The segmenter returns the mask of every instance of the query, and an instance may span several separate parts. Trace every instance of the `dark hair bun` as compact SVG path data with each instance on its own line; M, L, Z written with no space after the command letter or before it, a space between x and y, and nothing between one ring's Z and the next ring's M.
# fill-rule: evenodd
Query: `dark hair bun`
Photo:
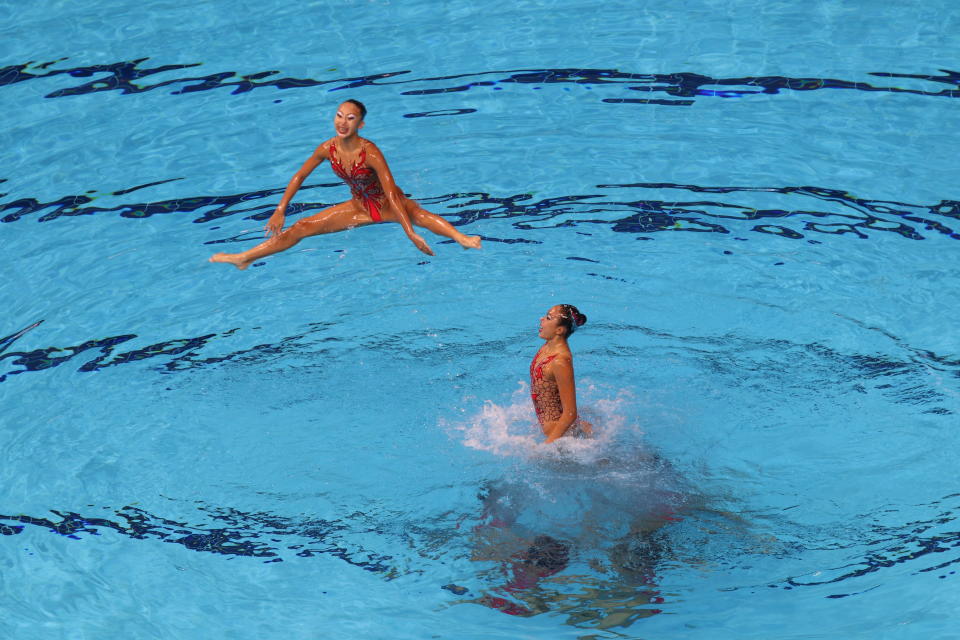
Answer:
M563 311L566 318L570 323L570 330L572 331L586 323L587 317L578 310L576 306L569 304L562 304Z

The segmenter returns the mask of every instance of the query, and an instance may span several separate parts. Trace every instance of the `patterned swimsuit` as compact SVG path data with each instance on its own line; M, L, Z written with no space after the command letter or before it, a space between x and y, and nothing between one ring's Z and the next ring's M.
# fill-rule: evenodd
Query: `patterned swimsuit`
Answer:
M538 394L536 393L537 383L543 381L543 367L550 363L556 356L556 354L545 357L543 360L538 362L539 350L530 365L531 392L531 396L538 419L542 423L543 419L541 414L542 410L537 402Z
M531 397L538 420L542 425L544 421L543 415L543 411L537 401L538 395L536 392L537 384L543 381L544 377L543 372L543 368L553 360L558 354L548 356L539 361L540 351L534 357L530 365ZM570 436L580 438L589 437L588 433L583 430L583 426L579 417L568 427L563 436Z
M329 148L329 157L332 170L350 187L353 198L361 201L374 222L383 221L380 212L385 194L374 170L365 166L366 156L365 148L362 142L360 152L349 173L344 168L337 157L335 143L331 142Z

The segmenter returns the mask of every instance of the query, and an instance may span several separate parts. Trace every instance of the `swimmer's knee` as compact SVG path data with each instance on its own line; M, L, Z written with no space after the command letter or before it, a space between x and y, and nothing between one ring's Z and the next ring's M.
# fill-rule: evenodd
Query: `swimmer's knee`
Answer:
M407 213L412 223L416 224L422 227L428 218L429 214L418 207L415 207L411 209L408 209Z
M286 239L293 240L299 240L311 234L309 230L310 224L304 219L300 219L287 229L282 235L284 235Z

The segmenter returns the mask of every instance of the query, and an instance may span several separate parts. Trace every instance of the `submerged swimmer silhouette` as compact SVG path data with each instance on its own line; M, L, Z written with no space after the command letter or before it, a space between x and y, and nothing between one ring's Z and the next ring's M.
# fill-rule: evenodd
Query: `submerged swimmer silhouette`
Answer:
M619 619L656 615L661 609L648 606L664 602L657 589L657 568L666 549L666 538L659 532L663 526L678 519L675 512L658 505L641 506L636 494L622 495L637 490L635 483L596 482L600 476L585 469L587 474L569 478L569 466L564 475L568 476L569 485L556 475L557 483L536 484L536 488L523 479L513 477L484 483L479 497L484 505L479 525L473 528L473 560L497 563L490 582L496 584L468 602L482 605L512 616L532 616L561 608L568 612L579 610L601 626ZM593 579L580 574L568 575L554 582L547 579L566 570L574 560L585 561L595 572ZM566 502L576 510L560 516L555 515L557 506ZM447 584L446 589L463 595L469 589ZM591 525L598 517L612 527L598 529ZM577 489L590 477L594 486L588 492ZM581 585L580 595L558 585ZM624 586L631 593L628 603L623 600ZM595 503L586 499L601 495L605 498ZM544 486L554 487L544 495Z
M574 305L562 304L551 307L540 321L539 336L547 342L537 351L530 365L531 397L538 420L548 444L563 436L585 437L592 435L592 425L578 418L575 383L572 354L567 341L577 328L586 323L586 316L580 313Z
M414 231L413 225L425 228L434 233L454 240L465 248L481 248L480 236L466 236L441 217L425 210L406 196L395 183L384 156L374 143L357 135L364 124L366 107L357 100L348 100L340 104L334 117L335 136L319 145L289 182L279 204L265 227L271 238L251 249L240 253L218 253L209 258L210 262L226 262L244 270L255 260L289 249L305 237L336 232L383 221L399 223L412 243L425 254L434 255L426 241ZM300 220L283 231L286 208L307 177L324 160L329 160L332 169L351 189L352 199Z
M538 535L526 550L515 555L509 562L512 578L501 590L511 595L517 595L536 586L540 579L559 573L567 567L569 560L569 545L548 535ZM502 597L487 594L478 600L478 603L501 611L510 615L525 616L533 616L536 612L521 604Z

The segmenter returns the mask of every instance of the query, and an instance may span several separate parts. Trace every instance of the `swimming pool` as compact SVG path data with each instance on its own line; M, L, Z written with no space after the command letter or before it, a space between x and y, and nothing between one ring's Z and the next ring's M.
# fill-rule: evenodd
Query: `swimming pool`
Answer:
M0 331L2 599L0 629L16 638L344 637L349 638L947 638L956 622L957 494L954 481L960 354L953 322L960 285L957 173L957 18L948 3L654 3L324 3L264 8L252 3L145 4L114 1L86 7L45 3L2 9L0 92L5 114L0 230L6 250ZM432 241L438 256L424 260L391 225L314 238L243 273L205 262L210 252L251 246L293 171L328 133L331 108L349 96L370 106L365 133L385 151L401 187L463 230L485 236L482 253ZM575 302L591 319L574 340L581 396L601 435L595 442L552 450L536 445L524 382L540 313L556 302ZM532 588L509 591L510 558L541 534L569 544L569 564ZM347 197L326 166L311 177L290 216ZM674 515L651 539L630 534L635 521L667 510ZM511 602L521 616L488 605L495 596ZM511 526L489 527L491 508Z

